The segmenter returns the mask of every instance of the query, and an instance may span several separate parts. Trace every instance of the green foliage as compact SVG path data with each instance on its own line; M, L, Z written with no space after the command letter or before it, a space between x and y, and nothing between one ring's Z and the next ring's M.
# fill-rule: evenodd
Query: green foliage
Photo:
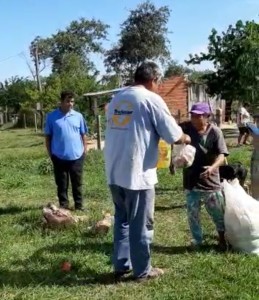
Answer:
M168 30L167 25L170 15L170 10L166 5L158 8L150 2L146 1L139 5L135 10L131 10L127 19L122 23L119 41L116 46L109 50L106 54L105 64L108 71L114 71L122 76L124 80L132 79L134 71L139 64L146 60L159 60L162 64L170 58L170 52L168 47L169 43L167 38Z
M82 18L80 20L71 22L69 26L64 30L59 30L58 33L54 34L50 37L46 38L36 37L32 42L30 48L31 56L34 57L35 48L38 47L39 56L42 63L49 58L52 63L52 68L53 72L61 73L64 68L66 68L67 55L74 54L81 58L82 63L92 69L94 64L90 61L89 56L92 53L102 53L104 50L101 43L106 37L109 26L98 20L89 20Z
M166 69L164 75L165 78L168 78L174 76L178 76L190 74L192 70L189 68L185 66L180 64L176 61L174 60L172 60L167 64Z
M21 107L25 107L29 103L31 104L29 105L35 104L37 99L38 99L38 94L35 82L30 80L26 78L16 76L16 77L9 78L11 79L5 81L4 85L4 89L1 91L0 96L0 106L4 107L6 106L11 109L12 109L14 113L18 112Z
M214 29L209 37L208 52L193 55L190 55L190 59L186 62L189 64L199 64L204 61L211 61L215 67L215 72L210 73L205 76L208 87L208 92L213 95L216 94L221 94L223 98L230 102L234 99L251 102L255 101L255 96L252 97L251 88L256 94L258 90L259 58L258 60L259 36L259 24L253 21L246 22L238 21L235 26L230 25L226 31L219 35L217 31Z
M48 111L56 107L59 101L60 92L63 90L71 90L76 94L77 106L81 112L87 111L87 106L82 95L87 92L98 90L98 85L96 79L98 73L95 68L89 57L91 53L103 53L101 42L105 39L107 34L107 30L109 26L104 24L100 21L92 20L90 21L82 18L78 21L74 21L64 30L59 30L57 34L45 39L38 37L32 42L30 48L32 57L34 57L34 52L37 46L41 64L50 59L52 63L52 67L53 73L48 77L44 79L43 86L44 86L41 98L44 110Z
M173 60L171 60L167 65L165 70L164 77L167 78L174 76L183 76L187 75L189 80L193 82L202 83L206 83L206 77L207 75L212 73L213 71L210 70L198 71L188 68L188 67L178 63L177 61Z
M38 171L40 175L46 175L53 174L53 166L52 162L50 158L45 158L41 160L38 167Z
M88 222L63 230L44 231L42 227L42 207L51 202L57 204L56 189L53 176L39 175L38 166L46 156L42 137L29 130L1 131L0 138L1 147L0 152L0 206L1 224L0 239L1 243L0 256L1 299L9 300L16 299L94 299L126 299L130 300L187 299L258 299L259 289L257 284L259 263L257 256L232 252L218 253L215 249L216 239L214 233L215 229L203 206L201 208L204 233L206 245L199 251L191 251L188 247L190 240L181 175L181 171L172 177L166 169L158 171L159 183L156 187L155 225L154 242L152 248L152 265L166 269L165 275L157 280L151 280L142 284L131 281L115 283L112 272L111 256L113 248L112 230L105 236L90 236L87 227L102 218L102 211L110 211L113 215L113 206L105 176L103 155L102 151L90 151L85 162L83 186ZM248 168L251 155L249 147L231 149L230 161L242 160ZM61 272L61 266L64 261L72 262L71 272Z

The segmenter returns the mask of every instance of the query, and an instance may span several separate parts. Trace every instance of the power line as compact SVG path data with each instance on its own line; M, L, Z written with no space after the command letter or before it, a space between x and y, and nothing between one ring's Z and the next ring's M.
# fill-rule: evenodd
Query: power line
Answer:
M0 60L0 63L10 59L18 56L22 54L22 52L20 52L15 55L10 56L6 58Z

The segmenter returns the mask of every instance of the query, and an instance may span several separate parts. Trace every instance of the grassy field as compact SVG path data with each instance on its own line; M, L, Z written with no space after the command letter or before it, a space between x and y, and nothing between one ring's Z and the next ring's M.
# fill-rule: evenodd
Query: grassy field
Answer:
M166 274L160 279L149 281L144 283L126 282L117 283L113 281L110 257L112 250L112 232L105 236L91 236L86 228L102 217L102 210L112 211L111 199L105 181L102 153L95 151L90 152L85 165L84 190L89 219L87 223L61 231L43 231L41 222L42 214L42 206L51 201L56 202L56 190L52 174L49 173L51 167L46 160L43 137L29 130L0 131L0 281L1 285L0 299L143 299L259 299L259 257L235 253L217 253L214 247L216 243L214 227L204 212L202 220L207 246L198 252L188 250L189 237L180 172L173 177L168 174L167 170L160 170L155 213L155 235L152 258L154 265L167 269ZM240 161L249 166L251 149L243 147L231 149L230 161ZM72 264L72 271L66 274L59 269L63 260L69 260Z

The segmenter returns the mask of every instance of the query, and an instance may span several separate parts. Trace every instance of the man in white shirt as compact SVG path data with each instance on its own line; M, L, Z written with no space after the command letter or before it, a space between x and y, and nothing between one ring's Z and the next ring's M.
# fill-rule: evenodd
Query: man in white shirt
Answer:
M144 279L157 277L164 273L162 269L151 267L150 246L153 236L153 221L155 193L154 187L157 182L156 168L158 157L158 144L160 137L170 144L177 143L190 143L190 139L176 123L163 99L156 93L161 76L158 66L152 62L147 62L138 67L135 74L135 84L116 94L109 104L107 114L107 123L105 143L105 156L106 174L115 207L114 244L113 262L115 275L121 276L133 270L134 279Z
M244 103L244 105L240 108L239 113L238 124L239 132L238 143L239 147L243 142L243 144L247 144L247 140L249 136L249 131L246 125L247 125L247 123L251 122L250 115L248 111L249 107L249 105L248 103Z

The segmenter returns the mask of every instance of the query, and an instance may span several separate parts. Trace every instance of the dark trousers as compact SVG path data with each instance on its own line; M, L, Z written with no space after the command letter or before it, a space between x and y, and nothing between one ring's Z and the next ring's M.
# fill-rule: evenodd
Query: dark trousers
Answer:
M80 209L83 205L82 188L82 181L83 169L84 159L85 155L83 154L79 159L70 161L66 160L62 160L57 157L53 155L52 160L54 168L54 174L57 187L57 192L60 206L66 208L69 206L68 196L69 178L71 182L72 188L72 192L76 209Z

